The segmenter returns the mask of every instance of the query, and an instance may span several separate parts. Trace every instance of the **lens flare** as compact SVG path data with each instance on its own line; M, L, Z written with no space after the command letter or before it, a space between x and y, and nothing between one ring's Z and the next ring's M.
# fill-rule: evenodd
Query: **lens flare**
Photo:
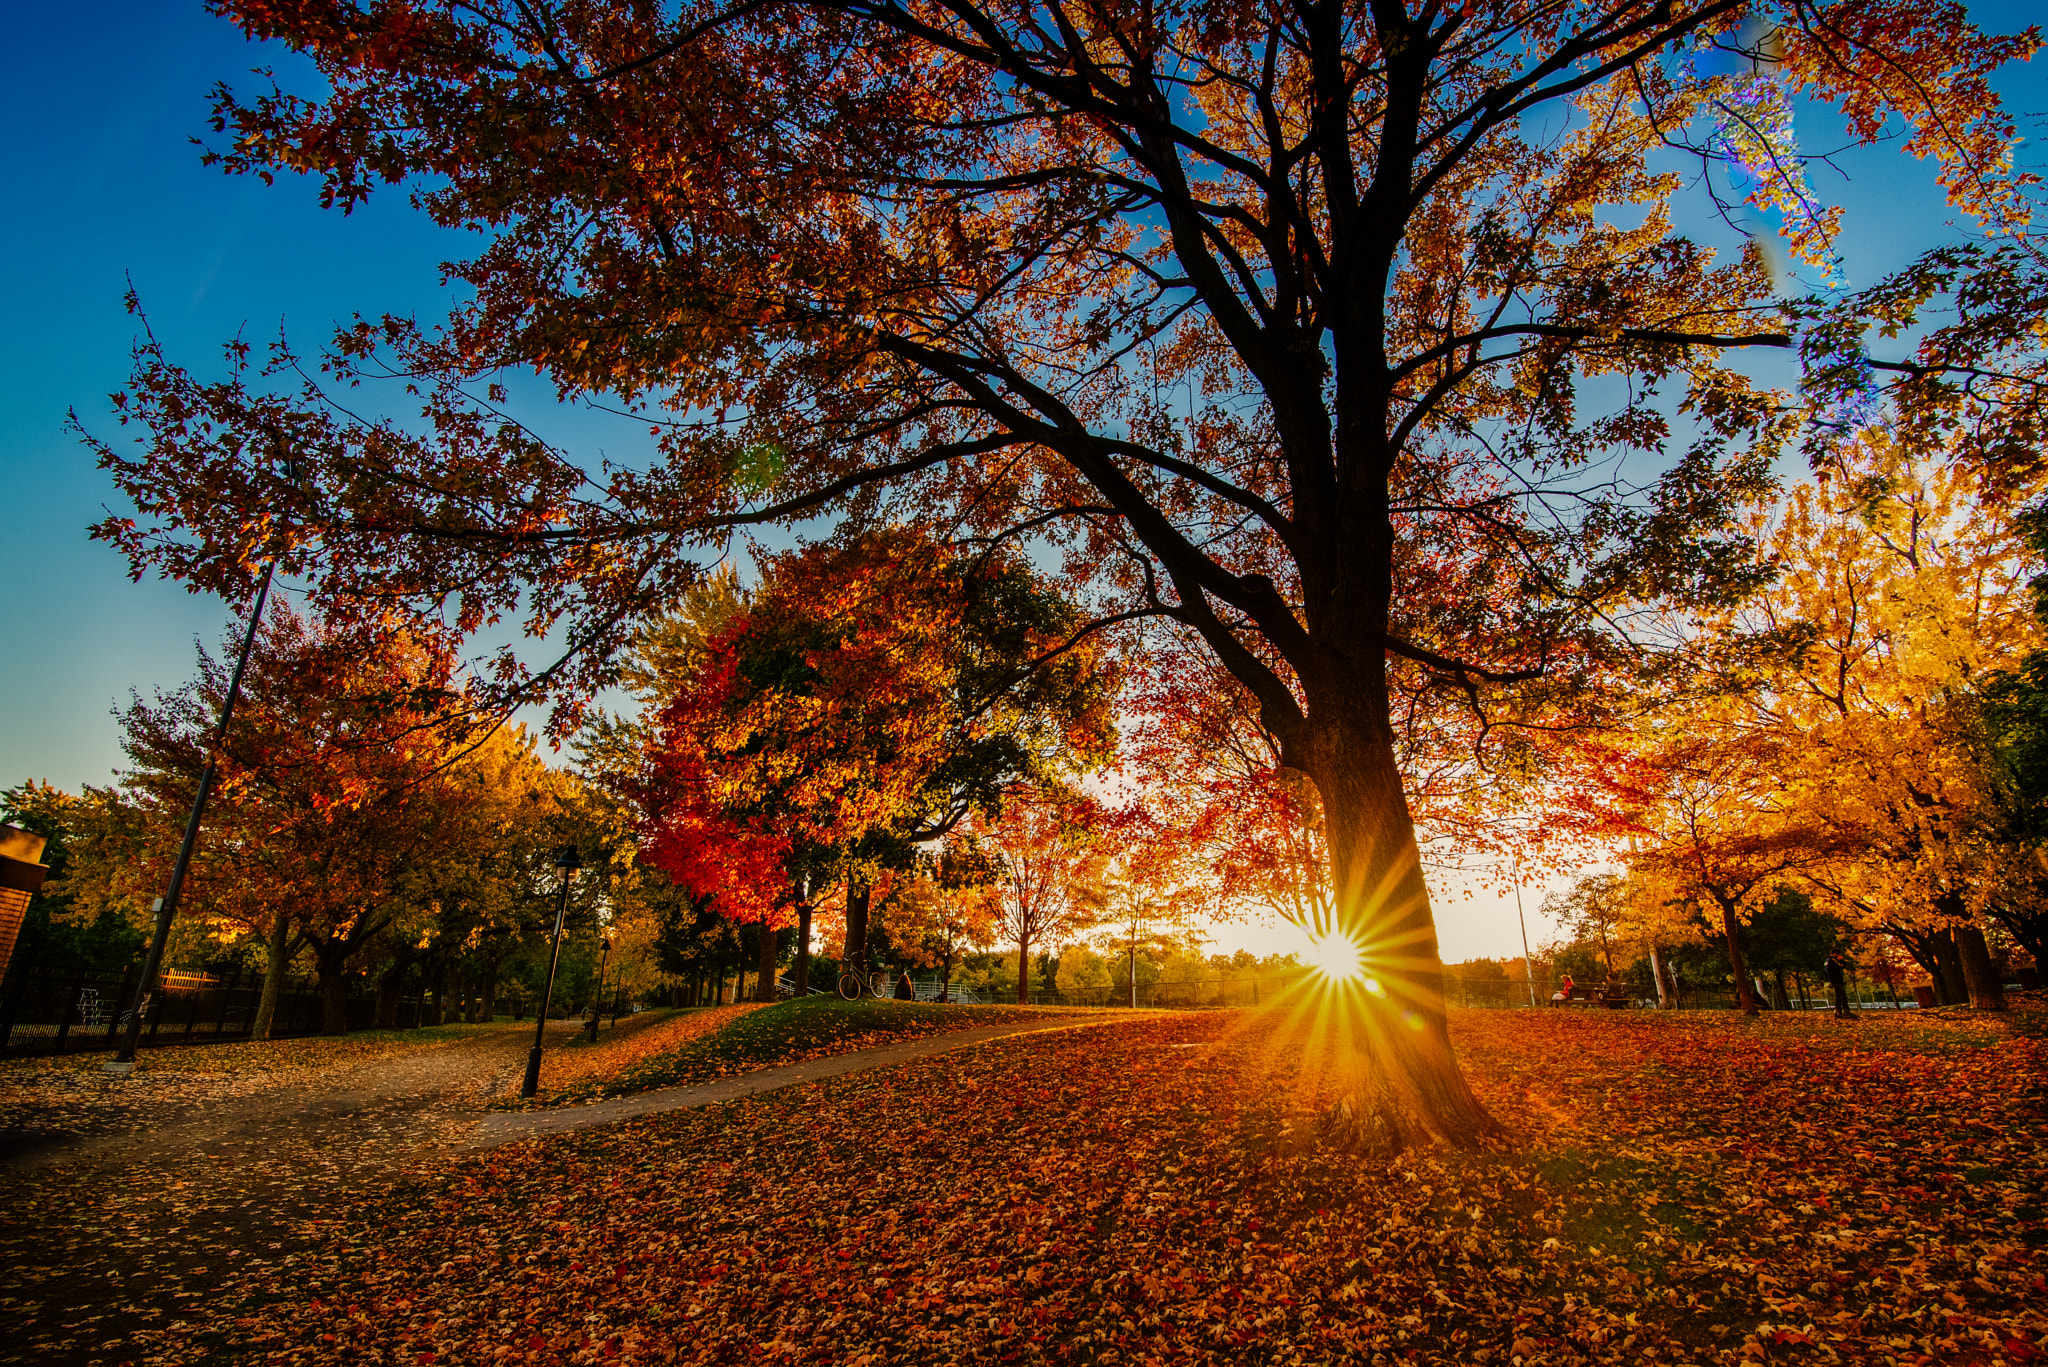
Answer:
M1312 937L1309 956L1311 964L1320 975L1333 982L1348 982L1364 977L1363 955L1356 942L1339 932Z

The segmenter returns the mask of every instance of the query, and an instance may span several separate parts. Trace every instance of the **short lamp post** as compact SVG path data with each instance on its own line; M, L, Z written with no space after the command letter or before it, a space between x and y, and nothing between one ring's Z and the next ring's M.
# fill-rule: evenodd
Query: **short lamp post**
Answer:
M535 1041L530 1053L521 1096L530 1097L537 1095L545 1031L559 961L560 945L571 884L576 873L582 865L578 848L572 845L562 848L554 862L561 871L561 887L546 983L538 1011Z

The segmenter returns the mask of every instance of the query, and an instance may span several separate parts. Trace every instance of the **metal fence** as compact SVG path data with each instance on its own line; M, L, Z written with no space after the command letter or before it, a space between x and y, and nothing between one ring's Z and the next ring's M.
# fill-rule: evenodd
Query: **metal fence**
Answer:
M136 972L125 975L87 972L14 974L0 1002L0 1056L23 1056L115 1049L135 992ZM167 971L162 989L153 996L140 1038L142 1047L247 1039L262 993L263 976L232 971L224 976L199 972ZM287 978L280 986L271 1037L318 1034L324 1027L324 1002L316 979ZM367 1029L375 1024L378 1002L373 994L357 991L349 999L349 1029ZM424 1022L428 1004L414 994L400 999L396 1025L402 1029Z
M1451 972L1445 982L1447 1000L1453 1005L1471 1008L1523 1008L1555 1005L1561 982L1553 973L1537 973L1532 983L1528 978L1502 979L1468 979ZM1624 986L1622 994L1629 1009L1738 1010L1739 1000L1733 987L1694 988L1681 981L1677 993L1661 1003L1653 988ZM1847 985L1851 1008L1859 1010L1915 1009L1912 996L1900 999L1883 982L1852 977ZM1833 998L1824 982L1809 979L1787 983L1783 1010L1833 1011ZM1771 981L1759 977L1752 987L1760 1007L1773 1010ZM1580 988L1600 988L1601 984L1579 983Z
M1140 983L1136 999L1139 1008L1214 1009L1260 1005L1317 976L1312 969L1293 973L1242 978ZM1554 1006L1560 982L1545 972L1534 979L1469 979L1451 971L1443 981L1448 1005L1471 1009L1523 1009ZM1127 1007L1131 1000L1127 983L1076 989L1032 991L1028 1001L1036 1005ZM1682 985L1675 999L1663 1004L1665 1010L1735 1010L1739 1005L1733 988L1696 989ZM1913 999L1893 997L1882 982L1851 980L1849 987L1852 1008L1863 1010L1914 1009ZM1809 981L1803 994L1788 985L1786 1007L1791 1010L1831 1011L1834 1005L1825 985ZM1654 992L1623 991L1624 1008L1657 1009L1661 1006ZM1758 1005L1771 1009L1770 984L1762 982L1757 986ZM982 998L1003 1003L1016 1001L1015 989ZM930 984L930 996L937 997L936 979ZM956 983L955 1000L964 1000ZM925 996L924 985L918 983L920 999ZM1579 1000L1575 1005L1599 1005Z

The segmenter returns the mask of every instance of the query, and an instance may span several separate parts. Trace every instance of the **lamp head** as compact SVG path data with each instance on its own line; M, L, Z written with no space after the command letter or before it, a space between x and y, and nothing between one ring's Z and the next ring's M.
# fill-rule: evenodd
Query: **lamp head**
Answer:
M571 877L583 866L578 848L574 844L564 847L559 851L554 862L556 867L562 870L565 877Z

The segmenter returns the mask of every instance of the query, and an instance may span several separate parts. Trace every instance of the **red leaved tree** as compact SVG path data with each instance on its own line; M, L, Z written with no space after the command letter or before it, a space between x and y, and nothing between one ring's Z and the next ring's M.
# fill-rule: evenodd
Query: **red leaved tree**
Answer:
M789 922L813 878L835 858L853 854L871 834L906 820L949 755L958 660L951 649L962 617L958 582L930 542L910 534L878 533L847 549L816 548L767 561L760 591L707 643L703 658L660 715L660 733L637 796L646 822L641 856L695 896L710 899L729 922L762 925L764 976L770 953L768 932Z

